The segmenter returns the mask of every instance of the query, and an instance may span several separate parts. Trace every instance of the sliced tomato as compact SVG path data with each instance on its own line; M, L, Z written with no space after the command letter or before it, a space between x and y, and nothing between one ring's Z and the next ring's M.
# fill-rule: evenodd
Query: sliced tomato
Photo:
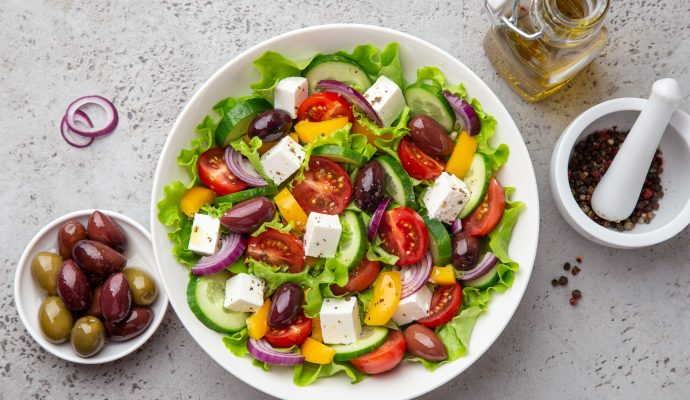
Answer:
M221 148L211 148L199 156L197 167L199 176L203 185L220 195L225 195L237 192L243 190L249 186L246 183L234 176L227 166L224 157L224 150Z
M290 233L283 233L269 227L268 229L255 237L250 237L247 245L246 256L275 266L287 265L289 272L296 273L300 272L304 269L305 257L304 246L300 240Z
M301 313L301 314L294 323L284 328L270 328L264 337L273 347L282 348L287 348L298 345L304 342L310 334L312 329L312 320Z
M501 219L505 210L505 192L503 187L496 179L492 177L489 186L487 195L477 209L468 217L463 222L463 227L466 233L473 236L483 236L489 233L497 226Z
M347 206L352 195L352 185L349 177L345 170L338 164L324 157L311 157L309 164L309 169L305 172L305 176L304 180L296 185L293 190L293 194L298 203L307 214L314 212L335 215L340 214Z
M462 288L457 282L453 285L449 286L438 286L432 297L430 310L428 316L417 321L421 324L433 329L450 321L457 313L462 303Z
M445 163L443 160L431 157L418 148L410 139L406 137L401 141L398 149L398 153L402 166L409 175L415 179L424 180L434 179L442 173L445 167Z
M347 293L357 293L369 288L376 279L380 271L380 265L379 261L372 261L364 257L355 268L349 271L349 279L346 285L344 286L331 285L331 291L337 296L346 294Z
M389 330L388 336L385 342L379 347L370 353L351 360L352 364L361 371L367 374L379 374L390 370L397 366L402 360L406 350L406 346L403 334L396 330Z
M378 233L382 241L381 247L388 252L399 257L397 264L398 266L413 264L420 261L423 257L427 250L429 238L427 229L423 220L419 214L410 208L406 207L399 207L392 210L385 212L380 225Z
M297 116L298 120L308 120L314 122L318 122L332 119L343 116L348 117L349 122L354 122L354 116L350 105L341 95L331 92L320 92L307 97L301 104L298 109Z

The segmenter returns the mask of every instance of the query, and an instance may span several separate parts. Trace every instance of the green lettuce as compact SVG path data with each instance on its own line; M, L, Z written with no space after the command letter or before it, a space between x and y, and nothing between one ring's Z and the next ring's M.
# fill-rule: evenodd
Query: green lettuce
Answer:
M249 339L247 327L231 335L224 336L222 340L224 344L235 356L239 357L243 357L249 354L247 347L248 337Z
M261 139L257 137L253 137L248 143L241 138L235 140L230 143L232 147L246 157L259 174L264 178L269 185L274 185L273 181L268 177L263 168L261 161L261 155L258 153L263 143Z
M353 112L358 123L374 135L374 145L383 153L388 154L399 161L399 157L397 152L400 140L409 133L408 124L411 115L409 106L405 106L397 120L389 127L382 128L372 121L364 114L355 109Z
M193 266L200 258L200 256L187 249L187 247L191 233L192 221L185 214L180 211L179 204L181 198L189 188L181 182L177 181L170 184L164 188L164 198L157 204L158 212L158 218L161 223L171 229L168 233L168 237L173 244L172 252L177 261L186 266Z
M279 53L272 51L268 51L255 60L252 65L261 73L261 80L250 84L250 88L257 94L263 97L273 104L273 91L276 84L282 79L294 76L301 76L303 71L311 62L316 55L304 60L296 62L286 58Z
M251 236L256 237L270 228L278 231L282 233L288 233L294 229L294 225L292 221L287 223L283 223L281 218L279 214L275 213L273 218L269 221L262 223L257 230L252 233Z
M356 46L351 53L340 51L335 54L350 58L359 64L367 73L373 82L380 76L384 75L395 83L400 87L404 87L404 83L402 69L399 56L399 47L397 42L391 42L379 53L377 47L369 44Z
M294 370L294 375L293 380L296 385L301 386L306 386L314 383L317 379L322 378L329 377L337 373L342 371L349 377L352 384L360 382L368 376L352 366L348 363L337 363L333 362L323 365L306 362L303 364L297 365Z
M214 137L215 131L218 125L211 116L206 116L204 119L195 129L197 137L192 140L190 148L182 149L177 159L178 164L184 167L192 180L188 186L189 187L195 186L198 182L198 177L197 162L200 155L207 150L214 146Z

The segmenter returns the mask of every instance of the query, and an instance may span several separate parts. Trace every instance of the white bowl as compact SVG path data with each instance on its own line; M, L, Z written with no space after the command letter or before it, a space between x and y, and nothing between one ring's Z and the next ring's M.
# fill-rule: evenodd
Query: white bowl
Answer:
M119 359L133 352L144 344L157 329L164 317L168 303L167 296L160 286L161 281L155 268L155 260L152 249L150 236L146 229L130 218L116 212L100 210L111 218L122 228L128 239L128 248L124 255L128 260L128 265L136 266L149 273L155 280L159 288L158 298L150 307L154 313L154 319L144 333L130 340L122 342L107 341L101 351L93 357L83 358L75 353L68 341L60 344L51 343L42 334L38 320L38 310L41 303L48 295L33 279L31 273L31 261L36 254L42 251L56 252L58 247L57 240L59 228L67 220L76 219L85 226L93 209L72 212L49 223L35 235L25 249L18 264L14 283L14 297L19 316L26 329L38 344L55 356L71 362L83 364L101 364Z
M178 118L165 144L156 170L151 206L152 234L155 254L162 281L174 309L184 325L203 350L228 371L256 388L279 398L304 400L328 398L332 400L358 398L365 392L367 398L398 399L413 398L434 389L461 373L482 355L496 339L509 321L518 305L528 283L536 252L539 224L539 208L536 182L530 158L519 131L505 108L491 90L468 68L448 53L418 38L393 30L364 25L337 24L306 28L280 35L251 48L234 58L213 75L190 100ZM510 159L499 176L504 185L517 187L515 198L528 204L515 228L509 254L522 265L512 288L504 294L494 296L487 312L478 320L467 355L457 361L444 365L432 374L416 363L407 363L386 374L370 378L356 385L351 385L346 377L340 376L320 380L308 387L297 387L292 383L293 369L274 367L268 373L254 366L249 358L237 358L224 347L219 334L210 330L197 320L188 307L185 294L188 281L188 269L176 263L171 253L172 246L167 237L167 230L157 219L157 204L162 198L164 186L176 180L188 181L188 175L175 161L180 150L189 146L194 134L194 128L210 111L213 105L225 97L249 94L248 84L259 78L259 74L252 66L252 61L268 50L277 51L293 59L301 59L318 52L326 53L351 49L359 44L370 43L381 47L392 41L398 41L405 76L408 81L415 80L417 68L426 65L436 65L444 71L451 82L464 82L469 93L481 102L485 110L494 116L498 122L496 141L507 143L511 149Z
M690 187L687 183L687 174L690 169L690 114L677 110L673 114L659 146L663 154L664 170L660 177L665 196L659 201L659 210L655 211L656 217L648 224L638 224L630 231L620 232L603 227L593 221L580 209L571 192L567 174L568 164L573 147L579 140L596 131L616 127L621 131L629 131L647 100L636 98L621 98L604 102L589 109L576 118L565 130L556 145L552 156L550 170L550 180L553 197L562 216L575 230L588 239L596 243L615 248L630 249L650 246L664 241L676 235L690 223Z

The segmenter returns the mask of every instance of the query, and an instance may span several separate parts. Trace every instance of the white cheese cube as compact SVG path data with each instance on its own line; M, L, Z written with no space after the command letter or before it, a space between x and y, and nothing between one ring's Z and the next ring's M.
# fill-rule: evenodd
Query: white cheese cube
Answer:
M304 149L294 140L289 135L282 139L277 144L267 151L261 157L261 162L264 170L268 177L273 180L276 185L281 184L299 169L301 164L305 157Z
M399 304L392 318L396 324L401 325L407 324L427 316L430 308L432 293L427 286L423 286L419 291L405 298L400 300Z
M350 297L348 298L328 298L324 299L319 315L322 332L323 341L327 344L350 344L355 342L359 336L362 328L360 322L358 304L356 297Z
M274 89L274 108L283 110L288 112L294 120L297 116L297 110L308 95L308 82L306 78L300 77L289 77L279 81Z
M402 111L405 105L405 100L402 92L399 86L388 78L382 75L377 80L363 95L382 120L384 126L389 126L395 121Z
M342 231L342 227L338 216L311 212L308 217L304 239L305 243L305 252L306 256L315 257L323 257L327 258L335 256Z
M201 255L208 256L213 254L216 252L219 238L220 220L204 214L197 213L194 217L191 233L188 245L189 250Z
M241 312L253 312L257 310L263 305L266 286L263 280L254 276L245 273L241 273L234 276L226 281L224 307L232 311Z
M429 217L438 219L443 222L452 223L464 207L469 196L469 191L463 181L454 175L444 172L434 181L433 185L427 190L423 197L423 201L427 209Z

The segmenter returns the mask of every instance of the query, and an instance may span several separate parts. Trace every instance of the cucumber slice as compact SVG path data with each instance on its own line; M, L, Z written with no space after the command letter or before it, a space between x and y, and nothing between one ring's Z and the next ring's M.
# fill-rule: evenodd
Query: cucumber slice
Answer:
M224 114L216 130L215 135L216 142L219 147L225 147L232 141L245 135L252 120L260 113L267 110L272 109L272 105L266 100L262 98L249 98L228 109L223 108Z
M360 215L356 212L348 210L342 213L340 217L343 228L340 241L338 245L338 252L336 258L338 262L347 267L348 270L353 269L360 261L366 252L368 240L366 227Z
M488 288L496 284L499 280L499 275L497 271L497 268L500 263L488 270L484 275L473 280L467 281L463 281L463 285L466 287L472 287L483 290Z
M489 158L485 155L481 153L475 153L469 169L464 179L464 181L470 193L469 199L465 206L458 216L464 218L470 215L481 203L487 194L491 176L491 167Z
M222 333L233 333L238 331L246 326L246 319L249 315L249 313L236 312L225 309L223 305L225 296L225 288L226 282L231 276L229 272L225 270L215 274L203 276L191 276L187 289L187 299L190 309L195 315L204 325L213 330Z
M334 361L338 362L351 360L360 356L370 353L382 345L385 341L388 335L388 328L382 327L378 327L364 326L359 337L355 343L344 345L328 345L337 352L334 357Z
M389 155L381 155L376 158L376 162L377 160L383 168L386 176L386 191L394 201L402 206L415 207L415 197L412 184L409 176L405 171L399 162Z
M266 197L274 196L279 191L275 185L269 185L265 186L248 189L238 192L219 197L214 200L214 205L228 204L226 203L236 204L243 201L256 197L261 196L268 196Z
M317 155L322 156L339 163L343 163L360 166L367 161L365 157L351 150L335 145L323 145L312 150L312 155Z
M446 99L443 95L442 91L439 87L421 82L409 85L404 92L405 99L413 115L426 115L432 118L449 132L453 131L455 123L455 113Z
M439 266L444 266L450 263L452 254L451 238L443 223L436 219L427 217L424 217L424 219L430 238L428 247L431 253L434 265Z
M308 80L309 90L312 94L318 82L322 80L337 80L347 84L362 92L369 88L372 83L365 70L356 62L347 57L336 55L321 55L314 58L307 68L304 70L303 75Z

